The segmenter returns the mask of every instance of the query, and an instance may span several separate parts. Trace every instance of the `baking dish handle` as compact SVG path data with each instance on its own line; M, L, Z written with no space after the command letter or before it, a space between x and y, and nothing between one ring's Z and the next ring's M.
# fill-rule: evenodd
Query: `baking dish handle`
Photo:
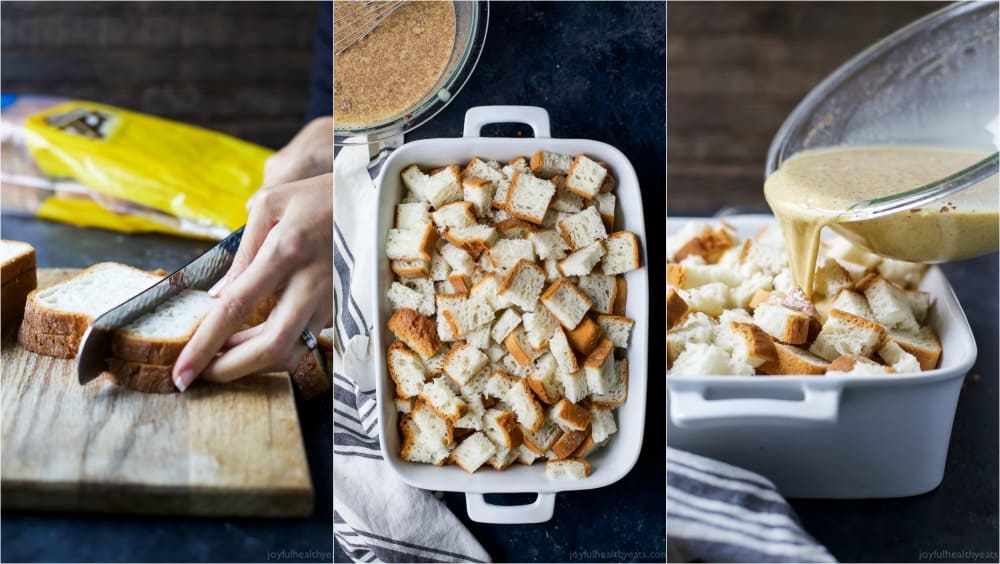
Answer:
M679 391L670 390L670 418L678 427L686 427L743 421L777 420L816 425L835 425L838 419L841 394L841 388L816 389L809 387L803 388L804 398L800 400L788 400L764 398L708 399L705 388Z
M553 517L556 493L538 493L535 501L529 504L508 506L491 504L486 501L484 494L472 493L466 493L466 500L467 511L471 520L482 523L505 524L523 524L547 522Z
M529 125L532 129L535 138L547 138L551 137L549 115L544 108L533 106L496 105L473 107L466 111L463 136L467 138L472 137L480 137L481 129L487 125L499 123L521 123Z

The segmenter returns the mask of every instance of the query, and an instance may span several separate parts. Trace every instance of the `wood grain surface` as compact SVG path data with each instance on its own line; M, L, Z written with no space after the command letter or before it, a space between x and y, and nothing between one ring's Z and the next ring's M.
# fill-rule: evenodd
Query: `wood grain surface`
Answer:
M4 334L0 367L0 400L2 411L2 451L0 455L0 499L3 509L21 509L230 516L306 516L313 511L313 491L289 377L285 374L253 376L227 385L197 383L183 394L145 394L117 387L102 378L83 387L77 383L75 361L35 355L19 347L13 334ZM39 287L49 286L79 271L39 269Z

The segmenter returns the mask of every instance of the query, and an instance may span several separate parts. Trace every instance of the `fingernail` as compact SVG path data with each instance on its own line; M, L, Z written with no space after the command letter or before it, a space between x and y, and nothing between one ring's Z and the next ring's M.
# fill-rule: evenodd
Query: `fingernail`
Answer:
M175 377L174 382L177 389L182 392L186 390L190 384L193 379L194 374L192 370L188 369L183 371Z
M208 290L208 294L213 297L218 297L218 296L224 288L232 279L231 275L228 273L215 284Z

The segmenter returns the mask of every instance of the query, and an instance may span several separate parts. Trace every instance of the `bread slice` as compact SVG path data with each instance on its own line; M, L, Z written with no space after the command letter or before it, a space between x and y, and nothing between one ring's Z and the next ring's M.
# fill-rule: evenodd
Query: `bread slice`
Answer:
M41 355L59 358L75 358L83 336L78 334L68 335L37 332L28 328L26 323L19 328L18 335L18 342L27 350Z
M878 323L836 309L832 309L818 336L809 349L810 352L827 360L831 361L843 355L860 356L870 357L881 342L886 333L885 329Z
M590 475L591 469L590 465L586 460L578 458L568 458L562 460L548 461L546 464L546 476L552 479L572 479L574 480L586 478Z
M441 341L433 322L415 310L408 308L402 308L394 312L387 324L390 331L400 340L406 343L408 347L418 353L422 359L428 359L441 347Z
M553 283L541 294L540 301L556 318L562 326L571 331L577 328L593 304L591 300L571 282L566 279L561 279Z
M0 285L5 285L14 280L22 273L36 270L36 257L35 250L30 244L18 241L6 240L0 240Z
M591 422L591 415L590 411L571 402L566 399L562 399L551 408L550 417L561 427L568 430L575 430L582 431L587 429Z
M514 266L503 280L498 291L500 296L526 311L534 311L545 284L545 272L532 261L521 259Z
M584 155L578 155L571 164L566 174L566 188L570 191L589 200L594 198L606 184L613 182L610 174L606 167Z
M549 180L542 179L520 172L515 172L508 190L505 205L506 211L512 216L537 225L542 223L550 203L555 193L555 185Z
M775 359L766 362L757 367L757 373L771 375L821 375L825 373L829 365L826 360L798 347L776 342L772 344L775 350Z
M606 251L601 263L603 274L614 275L630 272L641 267L639 238L633 233L628 231L620 231L610 234L604 243Z
M133 321L114 333L111 340L111 352L113 356L123 360L156 365L173 365L181 351L191 338L204 317L215 304L217 300L205 292L190 289L182 291L148 313Z
M102 314L136 295L159 281L160 277L132 267L116 263L99 263L64 282L42 289L33 290L27 298L22 332L28 332L82 336L91 322ZM41 354L47 354L43 351L32 351Z
M571 249L576 250L587 246L597 241L607 239L608 235L599 212L596 207L587 207L582 211L557 222L559 230L565 240Z
M585 247L579 249L570 254L565 258L558 262L559 271L565 276L581 276L589 274L605 255L606 251L604 241L596 241Z
M580 277L577 282L577 286L592 302L591 310L601 314L612 314L617 292L617 283L615 277L601 274L591 274Z
M496 448L483 432L475 432L463 440L451 453L451 460L467 472L474 473L496 453Z
M540 178L549 179L559 175L566 175L573 161L572 157L568 155L558 154L540 150L533 154L529 162L531 173Z
M174 393L179 391L174 384L172 377L172 364L166 365L126 361L110 357L106 359L108 369L102 375L116 385L146 393Z

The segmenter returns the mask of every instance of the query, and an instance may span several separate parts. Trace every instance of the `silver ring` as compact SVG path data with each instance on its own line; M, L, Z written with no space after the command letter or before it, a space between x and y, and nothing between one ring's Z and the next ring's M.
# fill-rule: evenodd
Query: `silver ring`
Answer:
M301 335L301 338L309 351L314 351L318 345L316 337L309 329L305 329Z

